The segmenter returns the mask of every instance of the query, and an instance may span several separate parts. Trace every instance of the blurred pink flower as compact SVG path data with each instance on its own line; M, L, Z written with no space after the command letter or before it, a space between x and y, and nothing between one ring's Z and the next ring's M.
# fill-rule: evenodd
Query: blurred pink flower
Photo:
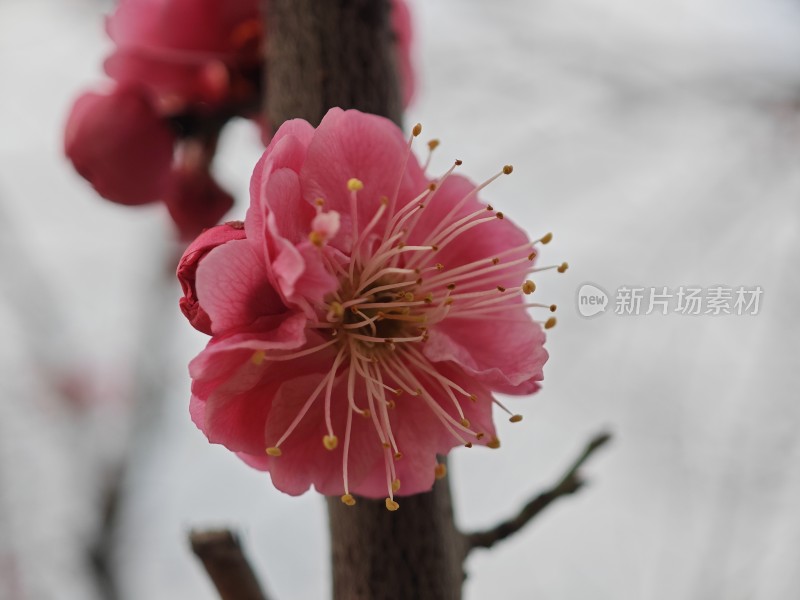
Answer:
M211 150L202 141L191 139L178 144L172 126L156 112L148 94L141 87L117 86L107 93L88 92L77 99L68 117L65 134L65 153L81 176L89 182L102 197L114 202L127 205L140 205L160 200L164 201L182 239L191 240L204 229L217 223L233 205L233 198L217 184L210 172Z
M271 131L260 115L265 41L259 0L122 0L105 24L116 48L105 62L105 71L117 84L109 93L86 93L75 102L67 123L65 151L79 173L92 184L101 197L130 206L163 199L182 239L191 240L205 228L215 225L233 205L233 199L214 179L210 171L218 137L226 122L236 116L246 116L258 123L267 144ZM403 0L393 0L392 22L397 39L398 65L405 103L409 102L415 85L410 56L411 18Z
M122 0L107 21L107 32L117 47L105 63L106 73L120 83L139 85L149 89L163 114L207 113L226 105L248 104L253 111L258 111L263 47L264 43L258 0Z
M412 56L413 29L411 13L405 0L393 0L391 20L396 39L397 68L403 103L404 108L410 104L414 96L416 85Z
M387 508L397 509L395 496L426 492L442 469L435 457L458 445L499 445L492 420L493 392L528 394L538 390L546 357L543 328L529 314L527 298L536 288L525 276L533 271L534 245L550 241L550 234L533 242L501 213L479 201L476 194L510 167L477 186L450 170L437 180L428 179L399 129L388 120L356 111L330 110L316 130L303 120L288 121L278 130L255 169L251 182L251 203L244 224L245 237L218 227L204 235L184 254L178 274L186 294L181 307L199 330L212 333L210 344L189 364L192 383L191 416L211 442L222 444L254 467L269 471L277 489L298 495L312 486L325 495L341 495L345 504L355 503L353 496L386 497Z
M205 229L217 223L230 210L234 203L233 197L218 185L211 175L210 166L211 157L203 143L193 140L187 140L181 146L161 196L173 221L181 234L182 240L189 241Z
M169 175L175 138L171 128L156 113L146 94L134 87L117 87L109 93L86 92L75 102L68 119L65 134L65 152L79 173L90 182L101 196L118 203L130 205L144 204L158 199Z

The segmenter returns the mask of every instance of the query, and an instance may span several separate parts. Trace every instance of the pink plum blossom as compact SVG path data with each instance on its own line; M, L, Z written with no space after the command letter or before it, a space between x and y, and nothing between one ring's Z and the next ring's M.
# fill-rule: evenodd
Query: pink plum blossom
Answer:
M149 90L164 114L208 113L230 104L250 104L253 111L258 109L262 57L264 41L258 0L122 0L107 21L107 32L117 48L105 61L105 72L119 83L143 86Z
M268 144L270 128L261 115L265 39L259 0L121 0L105 26L116 48L105 62L106 73L117 83L108 93L85 93L73 105L66 128L66 153L79 173L106 199L128 205L164 201L182 239L189 240L219 221L231 207L234 199L215 181L210 170L220 132L227 121L239 115L255 120ZM411 62L411 18L404 0L393 0L392 24L397 42L397 61L405 103L409 103L415 86Z
M399 507L394 497L428 491L443 468L435 459L457 445L499 447L492 416L494 393L527 394L537 391L547 355L542 324L529 315L530 306L545 312L556 308L527 301L536 288L528 274L554 267L534 268L535 245L550 241L551 234L534 241L502 214L477 198L486 185L512 169L508 166L480 186L454 173L459 161L441 177L430 179L410 149L420 126L408 140L390 120L352 110L331 109L316 129L301 119L282 124L254 170L244 230L216 228L205 234L184 254L178 273L185 292L181 307L194 326L212 336L208 345L191 363L191 417L212 443L222 444L252 466L270 472L275 487L290 494L301 494L312 485L324 495L340 495L346 504L354 504L354 495L385 498L389 510Z

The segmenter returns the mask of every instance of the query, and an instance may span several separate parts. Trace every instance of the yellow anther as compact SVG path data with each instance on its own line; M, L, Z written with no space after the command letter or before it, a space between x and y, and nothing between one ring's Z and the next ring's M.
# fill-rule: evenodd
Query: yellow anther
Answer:
M427 144L430 151L434 150L440 145L440 141L437 139L431 139Z
M348 493L341 496L341 500L344 504L348 506L352 506L356 504L356 500L355 499L352 495Z
M438 463L435 468L435 479L440 480L444 478L447 474L447 469L446 464Z
M362 412L361 416L367 419L371 418L371 413L369 409L364 409Z
M468 419L464 418L463 417L460 421L461 425L467 428L471 427L470 426L470 422Z
M439 271L443 270L444 269L444 265L441 263L436 263L435 265L435 269Z
M408 302L410 302L414 300L414 294L410 292L405 292L403 295L404 300Z
M552 328L556 325L557 321L555 317L551 317L545 322L544 327L546 329L550 329Z
M362 181L356 178L352 178L348 180L347 185L348 190L352 192L358 191L363 189L364 185Z
M325 435L323 438L323 444L327 450L334 450L338 445L338 437L334 435Z
M380 203L385 206L388 205L389 201L388 197L385 196L381 196L379 200Z
M399 451L394 454L394 458L395 460L399 460L403 458L403 456L402 452L399 452Z
M397 492L400 489L401 485L401 481L397 478L392 481L392 486L391 484L392 490L393 492Z
M512 173L513 171L513 166L511 165L505 165L503 168L503 174L507 175Z
M568 267L568 263L567 262L563 262L557 269L557 270L559 273L563 273L567 271Z
M392 512L398 510L399 506L397 502L390 498L386 498L385 503L387 509Z
M422 127L421 123L418 123L413 127L412 134L415 138L416 137L420 135L422 131Z
M499 439L497 437L493 437L487 444L487 448L488 447L492 449L496 449L500 448L501 444Z
M251 361L254 365L259 366L264 362L266 354L263 350L255 351L251 357Z
M266 454L273 457L279 457L282 455L282 451L277 447L270 447L266 448Z
M344 310L341 303L334 301L329 304L329 310L331 314L338 318L342 318L344 314Z
M530 280L526 280L523 284L522 286L522 290L527 296L535 291L536 287L534 282Z
M316 231L311 231L308 237L310 242L314 245L318 247L322 247L325 241L325 237L320 233Z
M323 198L319 197L314 200L314 204L319 207L321 207L325 204L325 200Z
M534 259L537 255L538 254L534 251L529 254L527 258L528 258L529 261L535 260Z
M474 394L470 394L469 397L469 399L473 402L477 402L478 397Z
M516 423L522 421L523 419L522 415L517 414L513 414L508 420L512 423Z
M553 236L554 235L550 231L541 238L541 243L543 244L547 244L552 240Z

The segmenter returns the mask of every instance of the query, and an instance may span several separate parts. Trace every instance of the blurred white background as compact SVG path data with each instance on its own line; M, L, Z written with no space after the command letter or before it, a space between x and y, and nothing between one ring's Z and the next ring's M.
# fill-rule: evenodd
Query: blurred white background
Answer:
M608 426L616 438L586 469L592 483L577 496L560 501L514 539L469 559L466 598L638 600L672 599L781 600L800 596L800 402L800 320L798 316L800 241L800 3L783 0L505 0L418 0L414 3L420 88L407 122L423 121L425 133L442 139L433 170L461 157L465 173L480 180L508 162L516 168L483 195L534 234L555 231L544 261L570 260L569 273L538 278L541 297L560 305L559 324L549 335L544 389L535 397L509 400L527 419L514 427L501 420L502 451L456 450L450 464L458 520L466 529L491 525L555 479L592 433ZM0 5L0 514L0 599L103 599L85 551L100 529L104 483L123 451L132 453L123 483L110 567L122 600L213 599L212 588L187 547L186 535L191 526L232 525L241 530L251 558L277 599L324 598L329 584L324 502L312 492L296 500L274 491L266 475L250 470L224 449L210 446L189 420L187 362L205 343L178 314L178 285L169 283L175 255L165 210L158 206L132 210L101 201L61 156L62 125L74 95L101 80L100 63L109 48L100 17L112 4L87 0L1 0ZM764 291L758 316L578 316L575 292L587 280L612 291L621 286L760 285ZM239 196L231 218L243 217L250 171L260 153L255 130L242 121L226 129L217 165L221 180Z

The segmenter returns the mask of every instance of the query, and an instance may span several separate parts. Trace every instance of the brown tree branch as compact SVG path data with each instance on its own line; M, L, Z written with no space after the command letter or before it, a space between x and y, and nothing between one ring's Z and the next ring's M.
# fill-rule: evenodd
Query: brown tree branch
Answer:
M409 600L414 599L459 600L464 579L462 534L455 528L448 480L437 481L431 492L397 498L401 509L389 513L383 500L358 499L356 506L345 506L338 497L327 498L330 523L333 576L333 599L338 600Z
M580 475L579 470L595 451L611 440L611 434L603 432L597 435L588 443L581 454L573 463L556 485L541 493L526 504L517 515L510 519L502 522L488 530L466 534L465 539L467 553L476 548L491 548L494 544L511 536L520 530L537 515L560 497L573 494L581 488L585 482Z
M195 554L200 560L219 593L221 600L270 600L260 585L244 553L238 538L231 530L217 530L192 531L189 537L192 548Z
M402 108L395 62L394 36L390 27L390 0L268 0L263 3L267 11L267 67L265 71L265 119L276 128L285 120L300 117L316 126L330 107L353 108L387 117L400 124Z

